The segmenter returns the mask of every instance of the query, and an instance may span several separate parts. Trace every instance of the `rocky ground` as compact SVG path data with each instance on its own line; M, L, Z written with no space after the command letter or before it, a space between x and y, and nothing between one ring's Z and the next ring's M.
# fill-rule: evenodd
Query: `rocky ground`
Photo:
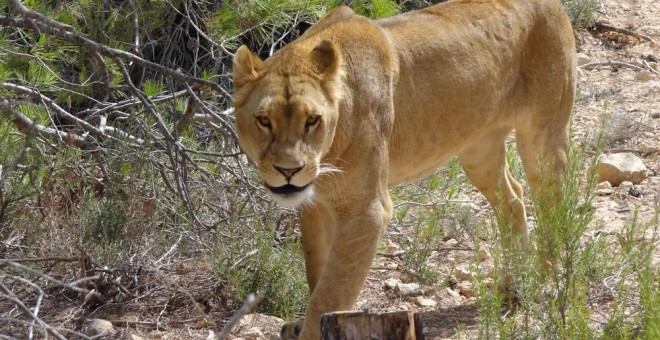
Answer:
M600 183L594 205L596 217L588 234L616 234L636 213L640 221L649 221L660 204L660 71L660 3L655 0L603 0L598 13L598 21L605 24L591 30L577 30L579 73L579 90L572 128L572 143L579 145L592 142L605 118L605 155L624 153L639 160L645 168L641 180L627 177L624 183L612 178L612 183ZM433 331L440 338L455 337L459 328L463 330L460 335L470 337L470 330L475 327L478 311L470 282L473 274L468 265L475 262L475 252L460 249L471 249L472 245L466 239L447 237L439 243L430 260L443 277L451 277L454 283L451 287L419 284L410 274L400 269L401 233L406 232L394 225L386 232L382 254L376 261L357 304L357 308L378 312L399 310L432 311L446 321ZM241 320L231 337L250 339L265 339L275 337L284 321L267 315L251 314ZM195 325L188 324L172 332L154 331L125 331L121 333L130 339L204 339L218 334ZM466 195L478 218L488 219L491 213L488 204L475 190ZM485 269L492 262L491 255L485 250L476 254ZM653 260L655 265L660 265L660 253L656 252ZM612 30L609 25L623 30Z

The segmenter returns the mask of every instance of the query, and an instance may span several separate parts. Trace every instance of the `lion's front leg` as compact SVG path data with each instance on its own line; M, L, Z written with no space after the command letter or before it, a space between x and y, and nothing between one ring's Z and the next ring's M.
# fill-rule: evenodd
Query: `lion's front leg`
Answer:
M379 239L391 216L392 204L385 188L379 194L385 196L359 202L343 202L342 206L329 210L332 223L324 230L315 230L311 224L303 226L303 245L310 284L311 294L307 309L300 339L320 339L320 318L322 314L334 311L352 309L365 281L375 255ZM326 244L320 244L314 235L322 235L321 238L329 237ZM306 241L315 240L305 244Z

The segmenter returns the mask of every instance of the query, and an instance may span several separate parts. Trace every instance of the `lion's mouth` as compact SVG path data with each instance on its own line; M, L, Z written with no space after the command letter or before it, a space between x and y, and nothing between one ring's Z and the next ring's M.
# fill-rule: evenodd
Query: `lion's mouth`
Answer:
M290 184L287 184L282 186L276 187L274 187L267 185L266 186L269 190L275 194L284 195L292 195L303 191L310 185L308 184L304 186L298 186Z

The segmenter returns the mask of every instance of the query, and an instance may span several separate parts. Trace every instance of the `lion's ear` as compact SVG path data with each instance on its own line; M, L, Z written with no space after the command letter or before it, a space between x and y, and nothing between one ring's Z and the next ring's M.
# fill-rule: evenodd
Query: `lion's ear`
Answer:
M233 61L233 69L232 74L233 82L235 87L240 87L254 80L258 75L258 71L261 67L263 62L258 56L251 52L247 46L244 45L240 46L235 55Z
M321 78L325 80L331 80L340 75L341 53L334 43L328 40L323 40L311 51L310 58L314 69Z

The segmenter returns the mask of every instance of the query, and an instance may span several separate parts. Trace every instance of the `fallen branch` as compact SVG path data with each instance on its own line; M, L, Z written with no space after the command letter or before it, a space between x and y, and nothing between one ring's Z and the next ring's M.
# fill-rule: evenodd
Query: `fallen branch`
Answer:
M34 325L34 323L45 330L56 338L58 339L65 340L66 338L38 317L37 314L39 310L39 306L41 301L41 297L44 295L40 288L30 282L30 286L37 289L39 291L40 297L38 300L38 304L35 308L34 313L6 286L0 280L0 288L4 293L4 298L10 301L24 313L30 317L34 321L30 326L30 334L29 338L32 338L32 328ZM8 275L2 275L0 278L8 277L13 278ZM27 282L23 278L18 278L22 282Z
M612 25L601 21L599 21L594 24L594 26L597 30L604 31L611 31L630 36L634 37L641 40L645 40L650 42L652 47L656 47L657 43L654 39L649 36L636 32L632 30L618 27Z
M646 68L652 73L659 75L660 75L660 71L659 71L654 68L645 60L643 60L643 63Z
M7 259L7 261L16 262L14 263L36 262L46 262L50 261L63 262L75 262L81 260L77 257L67 257L53 256L51 257L33 258L11 259Z
M77 287L75 285L85 281L90 281L97 280L101 277L95 276L81 278L70 283L66 283L56 279L42 272L22 265L18 263L9 260L4 259L0 261L0 268L5 266L9 266L19 270L21 270L40 277L55 284L55 285L67 288L81 294L90 295L90 294L102 299L102 296L94 291L83 288Z
M588 70L602 66L617 67L623 68L627 68L639 71L646 71L647 69L643 67L636 65L628 63L615 61L607 61L605 62L594 62L585 64L579 67L579 68Z

